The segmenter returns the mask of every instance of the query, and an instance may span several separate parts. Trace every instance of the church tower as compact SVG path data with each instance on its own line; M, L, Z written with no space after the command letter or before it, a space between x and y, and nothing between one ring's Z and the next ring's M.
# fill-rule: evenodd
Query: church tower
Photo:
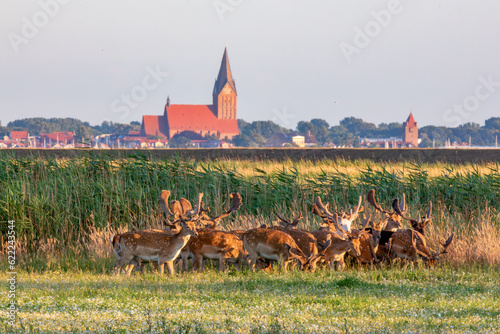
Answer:
M236 119L237 101L237 95L235 83L231 71L227 52L227 48L225 48L218 76L215 82L213 92L213 112L218 119Z
M411 112L406 122L403 123L404 131L403 138L403 142L406 142L411 143L414 148L418 148L418 130L417 121L416 123L413 116Z

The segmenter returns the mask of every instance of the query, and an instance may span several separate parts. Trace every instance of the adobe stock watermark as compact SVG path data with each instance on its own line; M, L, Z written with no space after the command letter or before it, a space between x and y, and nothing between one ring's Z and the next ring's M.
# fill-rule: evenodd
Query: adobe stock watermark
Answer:
M400 15L403 11L403 7L400 0L390 0L387 5L387 9L383 9L378 11L372 11L371 15L373 19L366 22L363 28L356 26L354 29L355 34L351 44L344 41L339 44L340 48L348 64L352 63L352 57L361 53L363 49L369 46L374 39L380 35L384 28L388 27L392 21L394 16Z
M232 12L244 2L244 0L214 0L213 3L214 8L220 20L224 20L227 12Z
M111 103L111 110L115 113L121 114L119 118L123 119L127 118L130 113L130 111L138 107L140 103L147 99L150 92L158 88L169 75L169 73L162 70L158 64L153 68L148 65L145 69L147 73L143 77L141 84L133 87L128 94L121 94L119 98L115 100Z
M274 116L270 119L274 122L284 127L291 125L291 120L295 119L296 115L287 112L287 108L285 105L281 110L274 108L272 112Z
M15 53L19 53L21 46L27 44L39 34L40 30L47 26L50 21L59 14L62 6L67 4L72 0L40 0L38 3L40 9L37 11L29 18L25 16L21 17L22 25L21 23L20 33L8 32L7 37Z
M490 98L500 87L500 81L494 81L493 75L491 74L486 78L480 75L477 79L479 83L474 89L474 93L465 97L461 104L455 104L443 113L443 120L448 123L457 126L461 124L472 115L471 113L479 109L481 102Z

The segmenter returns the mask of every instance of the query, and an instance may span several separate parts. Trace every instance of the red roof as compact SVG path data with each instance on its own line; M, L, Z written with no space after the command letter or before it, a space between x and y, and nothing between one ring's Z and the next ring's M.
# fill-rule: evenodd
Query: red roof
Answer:
M28 131L11 131L11 139L17 141L23 140L27 140L28 138Z
M417 126L417 123L415 121L412 113L411 112L406 122L406 126L412 128Z
M40 136L42 139L45 138L61 142L70 141L74 140L74 133L72 132L55 132L51 133L41 133Z
M165 112L167 116L170 131L175 131L179 132L184 131L192 131L196 132L203 131L219 132L223 138L225 135L232 136L239 134L237 120L235 119L218 119L214 114L212 105L171 105L166 108Z
M142 126L140 134L142 136L157 136L161 138L168 138L168 126L165 121L165 116L149 116L147 115L143 117Z
M130 130L128 135L131 136L139 136L140 132L141 131L131 130Z

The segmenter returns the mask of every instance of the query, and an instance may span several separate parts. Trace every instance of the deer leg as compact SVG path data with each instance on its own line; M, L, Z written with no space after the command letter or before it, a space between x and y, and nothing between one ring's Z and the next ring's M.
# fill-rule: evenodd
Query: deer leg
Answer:
M181 254L182 264L184 271L188 271L188 263L189 253L191 252L186 251L182 251Z
M255 272L255 266L257 262L258 255L255 251L251 250L249 250L246 258L248 263L248 265L252 272Z
M175 274L174 265L173 261L167 261L166 263L165 261L167 268L167 269L170 275L171 275Z
M204 270L203 255L199 254L193 254L193 269L195 269L195 263L196 265L196 270L200 272L201 272Z
M117 276L123 266L124 265L128 262L132 260L133 258L133 256L126 256L128 257L122 256L115 264L116 272Z
M225 254L220 254L219 259L219 271L224 272L226 271L226 267L225 263L227 259L226 258L224 255Z

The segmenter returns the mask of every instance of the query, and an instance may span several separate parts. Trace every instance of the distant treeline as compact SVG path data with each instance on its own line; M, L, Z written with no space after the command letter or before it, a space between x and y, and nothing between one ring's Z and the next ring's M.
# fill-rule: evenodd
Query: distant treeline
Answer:
M336 145L341 145L357 147L361 138L378 138L401 137L403 130L403 124L395 122L375 124L366 122L359 118L347 117L340 121L339 125L331 125L323 119L313 119L309 121L300 121L295 129L288 129L279 125L272 121L255 121L250 123L243 120L238 120L240 134L231 141L237 146L248 147L262 147L273 134L279 132L287 133L294 132L307 133L308 131L315 136L319 145L330 142ZM0 125L0 136L8 135L13 130L26 130L32 135L57 131L74 131L77 139L88 138L92 135L105 134L127 135L132 130L140 130L141 123L135 121L128 124L115 123L106 121L99 125L93 126L88 123L72 118L28 118L8 123L6 127ZM462 143L471 141L473 146L493 146L500 133L500 117L494 117L485 121L483 126L476 123L468 123L452 128L441 126L426 126L419 129L419 137L422 141L419 147L443 146L446 141Z

